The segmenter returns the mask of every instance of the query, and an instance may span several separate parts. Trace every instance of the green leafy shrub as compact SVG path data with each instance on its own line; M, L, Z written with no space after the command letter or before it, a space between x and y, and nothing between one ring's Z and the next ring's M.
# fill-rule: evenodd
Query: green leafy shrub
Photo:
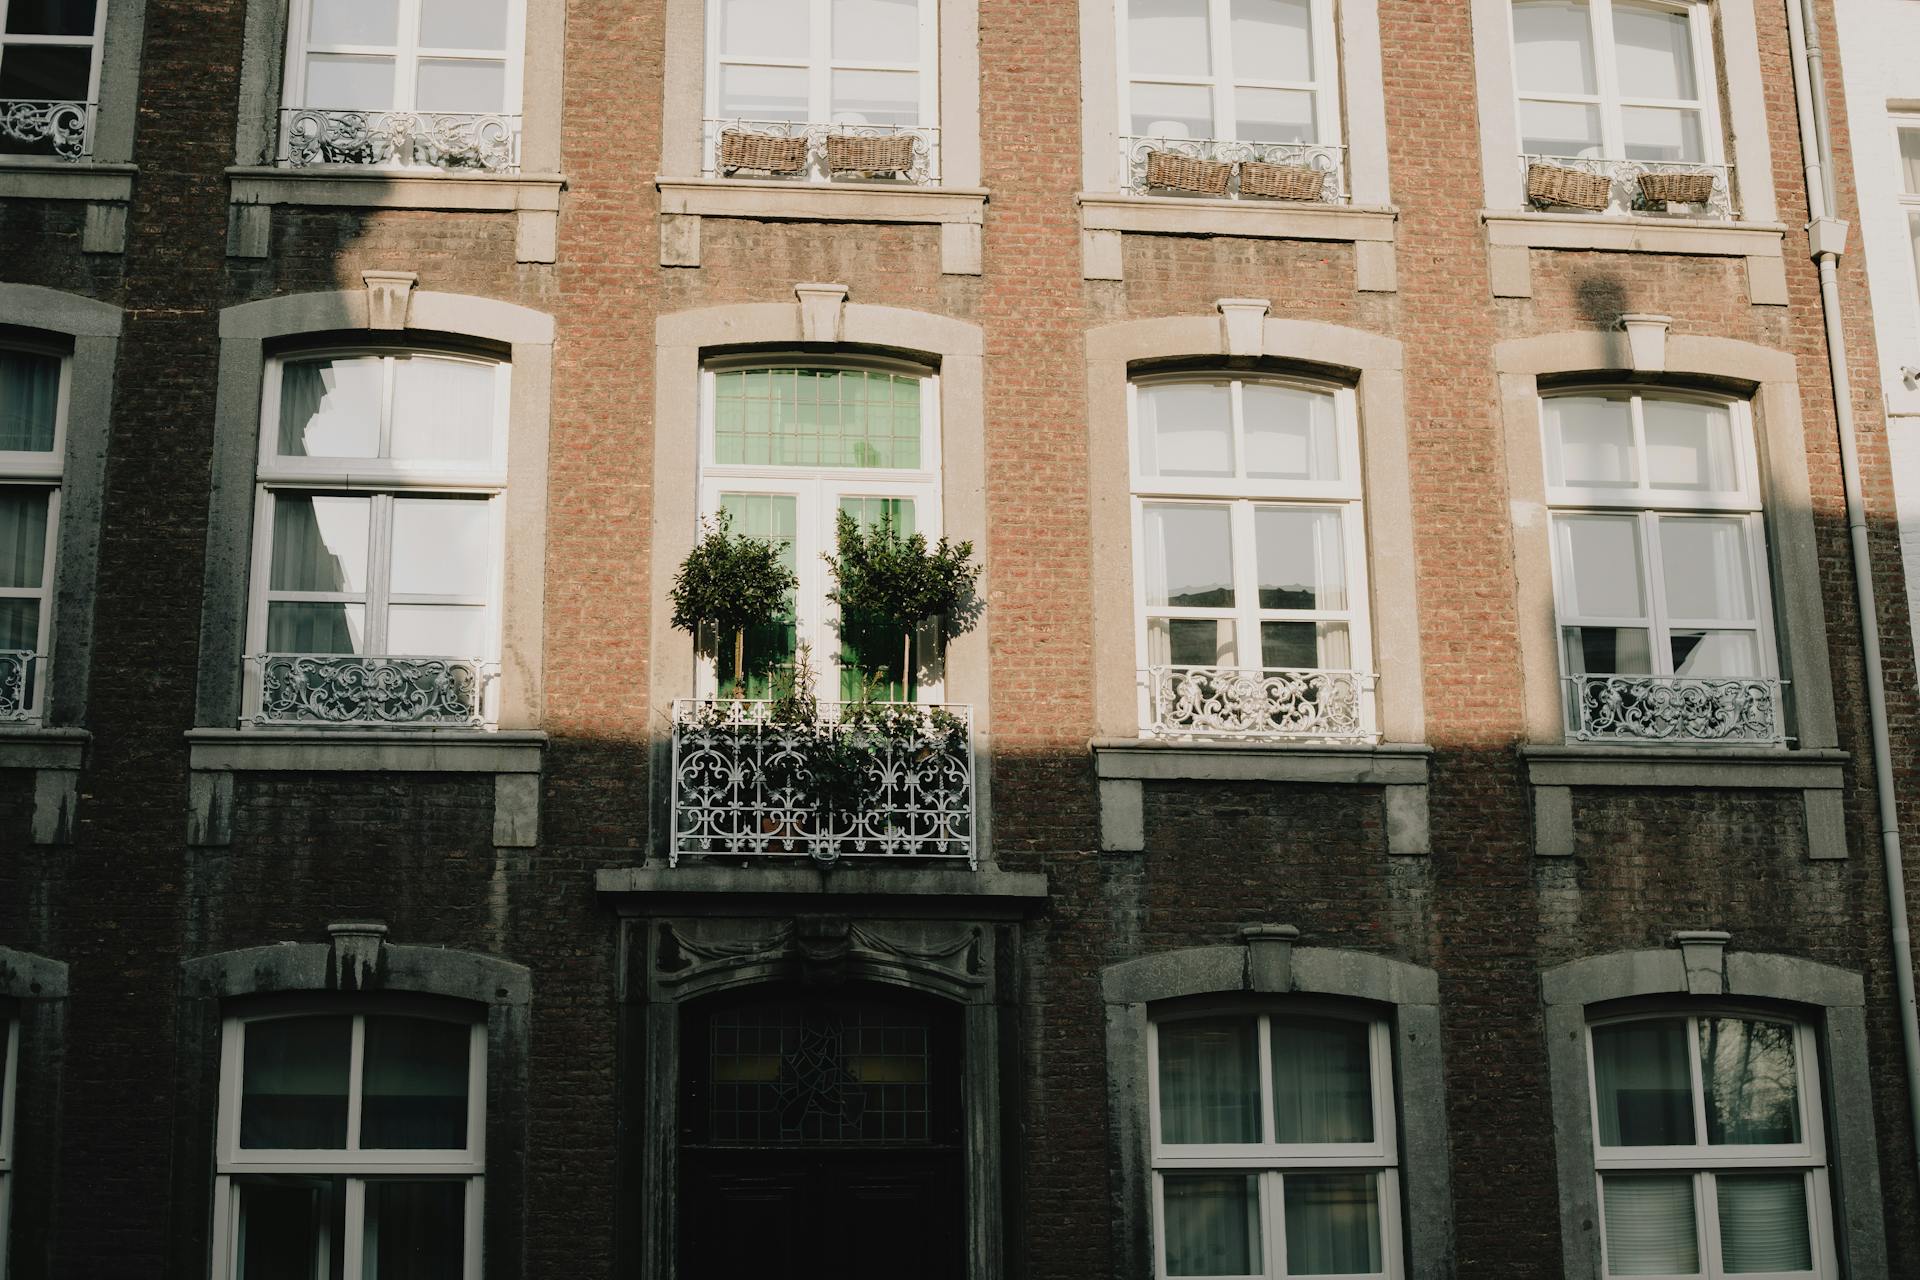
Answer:
M749 629L777 622L788 608L788 596L798 585L797 576L781 562L781 548L771 541L731 532L731 514L723 511L703 523L703 533L683 563L668 594L673 607L672 626L692 633L698 645L704 631L716 638L732 636L736 697L744 697L746 676L745 637Z
M939 619L942 637L962 631L973 622L974 591L981 569L972 559L973 547L970 541L951 542L944 537L931 547L923 534L900 535L890 516L865 529L847 512L838 513L836 528L837 554L824 555L837 584L827 595L840 607L843 634L857 646L877 633L901 635L901 701L912 701L913 632L929 620Z

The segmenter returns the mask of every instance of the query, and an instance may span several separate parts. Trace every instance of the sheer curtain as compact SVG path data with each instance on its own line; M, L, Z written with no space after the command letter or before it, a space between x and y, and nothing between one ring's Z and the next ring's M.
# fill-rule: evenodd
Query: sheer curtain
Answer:
M390 452L394 459L479 462L491 454L495 367L464 361L415 356L395 362L395 393Z
M15 351L0 351L0 451L50 451L54 445L60 369L60 361L54 357Z
M1602 1180L1608 1271L1615 1276L1654 1275L1693 1275L1699 1270L1693 1179L1690 1175L1610 1176Z
M1167 1174L1162 1182L1167 1272L1171 1276L1255 1276L1263 1270L1259 1212L1259 1176L1224 1173L1187 1175Z
M1161 1140L1164 1144L1256 1143L1262 1139L1255 1022L1251 1019L1198 1019L1164 1023L1159 1029Z
M1367 1024L1336 1019L1276 1018L1272 1022L1271 1051L1273 1068L1275 1141L1281 1143L1370 1143L1374 1138Z
M43 587L48 519L48 490L23 487L0 487L0 587L32 590ZM39 642L40 601L36 598L0 598L0 650L36 650Z
M1377 1177L1371 1173L1288 1173L1283 1175L1288 1275L1371 1274L1382 1269Z

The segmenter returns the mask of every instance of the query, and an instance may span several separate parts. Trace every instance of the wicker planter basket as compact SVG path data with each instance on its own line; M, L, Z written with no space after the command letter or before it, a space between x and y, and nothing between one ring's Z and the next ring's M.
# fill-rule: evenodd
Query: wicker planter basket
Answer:
M1317 201L1322 198L1326 176L1323 171L1306 165L1245 161L1240 164L1240 191L1242 195L1299 201Z
M912 169L914 161L915 134L902 133L876 137L829 134L826 139L828 167L833 172L854 172L904 174Z
M1712 198L1714 183L1713 175L1706 173L1663 173L1642 173L1638 179L1641 195L1644 201L1650 204L1658 202L1675 203L1705 203Z
M1227 163L1196 158L1168 151L1152 150L1147 155L1146 182L1150 186L1215 196L1225 195L1233 167Z
M804 136L785 136L728 130L721 133L719 166L723 170L752 169L784 174L804 171L807 165L808 139Z
M1538 163L1529 165L1527 172L1527 198L1533 202L1597 211L1606 209L1610 199L1611 185L1610 178L1556 165Z

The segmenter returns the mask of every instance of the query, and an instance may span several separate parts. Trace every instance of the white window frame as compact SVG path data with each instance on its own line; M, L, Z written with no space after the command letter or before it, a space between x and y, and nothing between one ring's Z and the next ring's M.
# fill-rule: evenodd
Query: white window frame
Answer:
M836 515L841 497L906 498L914 503L915 531L933 542L942 534L939 408L940 376L925 366L886 358L770 353L707 361L701 368L699 512L703 520L719 513L724 493L795 497L796 501L796 644L809 644L818 681L814 692L824 701L838 700L840 643L837 609L825 598L832 578L822 557L836 550ZM786 367L863 370L915 377L920 380L920 466L916 468L841 468L717 463L717 377L721 371ZM928 680L913 682L914 701L936 703L943 701L944 659L936 650L916 643L919 660L930 672ZM696 670L696 696L709 699L719 694L716 657L702 654Z
M23 720L31 724L43 718L48 695L56 593L61 504L67 443L73 361L71 352L57 347L8 339L3 345L6 350L53 358L60 362L53 442L47 451L0 450L0 488L45 488L48 494L46 543L40 588L0 588L0 598L38 600L40 604L38 636L35 648L33 696Z
M268 600L364 600L367 612L367 652L362 657L391 657L374 641L386 632L375 616L391 603L484 604L483 653L427 655L494 663L500 660L505 548L505 499L511 384L511 361L444 349L349 346L304 349L269 359L264 372L245 651L248 656L266 653ZM277 454L282 375L286 365L315 359L368 357L383 359L383 385L378 450L386 453L391 439L395 361L416 356L481 363L495 369L491 456L479 465L383 458L285 457ZM392 595L387 591L392 507L395 499L436 497L486 501L490 520L490 563L486 598ZM290 593L270 590L275 500L280 495L340 494L372 497L366 591L357 593ZM260 710L259 673L251 671L245 683L243 723ZM482 697L482 720L494 721L498 682L488 681Z
M1353 388L1273 375L1205 371L1138 375L1128 379L1127 398L1129 424L1136 669L1152 667L1150 621L1154 618L1233 619L1240 670L1254 670L1263 664L1243 660L1249 649L1259 657L1262 621L1346 622L1354 671L1366 676L1373 669L1367 541L1356 394ZM1245 472L1244 387L1249 381L1332 396L1341 479L1332 481L1157 476L1144 472L1138 394L1141 386L1224 382L1228 385L1236 472ZM1255 532L1255 509L1276 506L1323 508L1339 512L1342 522L1348 602L1346 609L1279 610L1259 606ZM1147 507L1181 504L1229 508L1236 604L1230 610L1183 606L1149 606L1147 599L1147 544L1144 518ZM1377 722L1371 680L1362 680L1362 723L1370 733ZM1141 690L1141 725L1152 723L1147 690Z
M1597 1206L1605 1215L1604 1179L1606 1175L1691 1173L1694 1191L1696 1243L1701 1270L1684 1276L1654 1277L1650 1280L1725 1280L1713 1179L1721 1173L1806 1171L1807 1179L1810 1271L1739 1273L1743 1280L1832 1280L1839 1275L1818 1073L1819 1049L1813 1026L1780 1014L1729 1005L1704 1008L1673 1004L1588 1020L1585 1043ZM1707 1141L1698 1042L1698 1020L1717 1016L1767 1022L1793 1027L1801 1142L1797 1144L1712 1146ZM1600 1096L1595 1076L1594 1029L1598 1027L1684 1018L1696 1144L1683 1147L1608 1147L1601 1144ZM1598 1232L1603 1277L1613 1277L1606 1255L1606 1231L1603 1215Z
M1269 1007L1249 1006L1241 1002L1207 1001L1152 1015L1147 1025L1148 1123L1152 1184L1154 1274L1157 1280L1167 1280L1163 1180L1168 1173L1240 1173L1260 1176L1262 1269L1255 1277L1286 1277L1282 1180L1287 1173L1372 1171L1377 1179L1382 1270L1377 1272L1318 1277L1322 1280L1402 1280L1404 1273L1397 1139L1398 1121L1393 1078L1393 1039L1387 1023L1374 1015L1337 1004L1307 1003ZM1263 1141L1250 1144L1164 1144L1161 1140L1159 1026L1171 1022L1224 1017L1255 1020ZM1358 1022L1368 1027L1374 1138L1372 1143L1282 1144L1272 1141L1274 1109L1270 1024L1275 1017L1301 1016Z
M95 0L95 20L93 33L84 36L28 35L8 34L7 19L10 0L0 0L0 64L4 64L8 49L14 47L90 47L90 67L87 93L84 103L88 107L87 128L90 140L94 130L94 115L98 105L102 68L102 55L108 5L117 0Z
M526 0L508 0L506 49L424 46L419 43L419 0L399 0L395 45L312 44L308 42L314 0L290 0L282 107L287 110L307 108L323 111L415 111L418 65L425 60L459 61L506 61L502 106L498 113L471 113L516 118L522 114L525 53ZM343 104L306 101L306 57L311 53L391 57L395 63L393 101L385 108L346 108Z
M1136 83L1210 88L1216 142L1240 142L1234 94L1238 88L1275 89L1308 92L1314 96L1316 130L1319 136L1300 145L1338 148L1342 141L1341 79L1334 0L1311 0L1312 54L1316 78L1308 82L1272 80L1235 74L1231 33L1231 0L1207 0L1210 75L1134 74L1131 67L1129 0L1116 0L1119 133L1132 137L1131 87Z
M0 1024L0 1033L6 1038L0 1045L0 1278L7 1275L11 1219L10 1206L14 1168L15 1121L18 1074L18 1060L21 1034L19 1017L10 1012Z
M1673 631L1753 631L1761 668L1749 674L1754 678L1773 679L1781 676L1766 540L1765 518L1751 405L1745 401L1666 390L1650 397L1644 388L1621 385L1594 385L1554 389L1540 394L1538 410L1549 507L1556 618L1555 643L1563 685L1578 673L1572 671L1565 633L1570 628L1643 628L1648 631L1653 676L1673 676L1670 638ZM1659 528L1662 520L1739 518L1745 529L1750 592L1756 615L1753 622L1676 617L1667 612ZM1729 414L1738 489L1698 493L1652 487L1642 463L1646 456L1643 405L1648 398L1709 404L1725 408ZM1574 585L1561 528L1564 517L1633 515L1638 520L1646 614L1638 619L1588 618L1573 609ZM1547 421L1547 402L1558 397L1628 397L1633 431L1633 463L1639 470L1634 488L1592 488L1552 484L1553 464L1559 445Z
M465 1179L463 1280L479 1280L482 1272L487 1032L485 1019L461 1016L431 1002L396 1000L377 1005L312 1002L263 1008L223 1019L216 1143L216 1171L210 1280L229 1280L238 1264L238 1176L276 1174L344 1177L343 1276L360 1280L366 1181L383 1177L404 1178ZM339 1150L250 1150L238 1146L245 1028L255 1022L326 1016L352 1017L346 1147ZM365 1021L369 1015L432 1019L470 1025L467 1147L458 1151L359 1150Z
M1901 135L1910 132L1920 136L1920 113L1895 113L1891 118L1893 150L1897 168L1896 179L1896 197L1902 218L1902 233L1909 250L1912 279L1910 301L1916 320L1920 322L1920 189L1909 189L1906 184Z

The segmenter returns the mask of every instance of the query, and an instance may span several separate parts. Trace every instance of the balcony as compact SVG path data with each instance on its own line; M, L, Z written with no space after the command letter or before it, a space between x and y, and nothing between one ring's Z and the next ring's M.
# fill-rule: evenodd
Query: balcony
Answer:
M38 719L39 690L44 684L46 663L42 656L30 651L14 650L0 650L0 723L30 722Z
M1375 736L1371 706L1374 677L1368 673L1339 670L1178 666L1151 668L1141 673L1147 704L1143 732L1150 737L1288 741L1371 741Z
M1568 677L1570 738L1584 742L1756 745L1786 744L1781 679L1752 677L1698 677L1607 674L1581 674Z
M411 170L434 170L463 173L516 173L520 167L521 116L499 114L296 108L282 112L278 166L297 169L325 166L359 166Z
M496 664L454 657L398 657L271 653L251 656L249 663L254 668L258 709L250 719L258 725L338 725L478 729L488 727L491 717L488 693L499 672Z
M940 180L940 130L931 126L900 126L736 118L704 120L704 177L736 177L807 182L863 182L900 186L937 186Z
M1265 202L1344 203L1347 199L1343 146L1293 142L1261 142L1163 137L1122 136L1122 181L1134 194L1170 194Z
M85 102L21 100L0 100L0 154L48 154L63 161L78 162L91 157L97 104Z
M1528 201L1536 208L1557 211L1650 215L1666 214L1731 222L1736 216L1731 197L1731 166L1689 162L1565 157L1523 153L1519 158Z
M976 862L973 751L970 708L963 705L682 699L674 704L671 774L673 782L670 865L689 855L809 857L824 867L844 858L924 858Z

